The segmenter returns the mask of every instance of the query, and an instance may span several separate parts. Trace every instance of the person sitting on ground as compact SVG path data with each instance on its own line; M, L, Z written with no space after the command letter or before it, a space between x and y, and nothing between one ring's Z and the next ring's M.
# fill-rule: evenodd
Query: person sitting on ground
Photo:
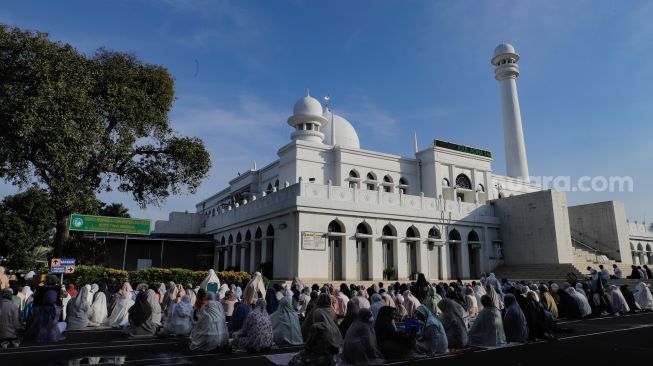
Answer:
M303 340L300 326L299 317L297 313L292 306L291 299L284 296L279 302L279 306L276 311L271 316L271 321L273 332L273 339L275 344L280 345L299 345L303 344Z
M371 305L370 301L363 295L368 293L366 292L360 292L360 290L358 295L352 297L351 300L355 302L358 305L359 309L364 308L370 309Z
M631 269L631 275L627 276L627 279L641 279L641 275L636 266L632 264Z
M425 305L421 305L416 311L416 317L420 323L420 328L417 334L416 341L416 352L422 354L431 356L437 354L448 353L448 340L443 325L431 311Z
M279 301L277 297L277 295L278 291L276 286L277 286L281 287L277 284L275 284L275 287L272 287L268 288L265 296L266 304L266 309L268 313L269 314L270 314L274 313L277 309L279 305Z
M76 288L74 283L69 283L67 286L66 291L72 298L76 298L78 294L78 292Z
M572 287L568 287L565 291L575 300L578 306L580 313L580 318L584 318L591 315L592 311L591 307L586 297L579 293Z
M638 271L640 275L640 279L648 279L647 273L644 270L641 266L637 266L637 271Z
M477 316L480 310L479 309L478 303L472 287L466 287L465 290L465 301L466 307L469 317L474 318Z
M352 300L350 300L347 306L347 311L345 316L338 326L341 336L344 339L349 328L357 318L359 310L358 304Z
M90 307L87 301L87 296L90 290L90 286L84 286L79 293L78 296L69 301L67 305L66 316L67 330L82 330L86 328L89 323L89 313Z
M555 293L559 299L558 308L559 317L569 319L577 319L581 317L580 307L576 299L563 289L558 288ZM552 286L552 290L558 287L555 283Z
M398 332L393 317L394 309L385 305L380 310L374 326L378 346L381 352L386 359L399 359L406 358L412 355L413 350L415 346L416 329L414 328L408 333Z
M129 325L129 308L134 305L134 300L132 300L132 293L130 283L125 282L120 291L115 294L111 312L106 322L106 326L117 328L123 327Z
M376 293L374 293L371 297L371 304L369 310L371 311L372 315L372 316L375 320L377 315L380 308L384 306L383 300L382 296Z
M32 316L29 327L25 335L25 339L32 340L39 342L57 342L66 339L62 334L66 328L66 322L59 322L61 314L61 307L57 305L57 292L53 290L44 292L41 304L33 309Z
M414 296L410 290L405 290L403 293L404 299L404 303L406 310L407 314L407 318L411 318L415 316L416 311L419 306L421 306L421 302Z
M339 333L333 331L334 322L328 320L328 318L320 318L320 320L313 323L307 333L309 334L308 338L305 338L306 342L304 346L304 350L295 355L289 362L289 366L335 366L341 364L337 358L342 340ZM356 305L352 305L348 310L354 307Z
M643 269L646 275L647 280L648 279L652 279L653 278L653 274L650 269L649 269L647 265L642 265Z
M181 300L181 301L173 305L171 316L164 324L164 329L167 334L187 336L192 331L193 325L192 317L193 309L190 303L190 296L184 295Z
M357 366L376 365L383 365L384 361L383 356L377 345L377 341L373 325L372 312L368 309L360 309L356 320L350 327L344 340L343 349L343 358L348 364Z
M539 285L540 297L540 301L543 306L551 315L553 320L557 320L559 315L558 312L557 305L554 299L549 291L547 286L543 284Z
M621 269L616 265L618 264L613 264L613 269L614 273L613 277L611 274L610 278L615 279L622 279L622 273Z
M527 321L528 329L528 334L529 340L548 339L552 337L551 332L553 324L552 318L546 314L546 311L540 302L535 292L531 291L526 294L527 299L525 316Z
M259 352L269 350L273 343L273 332L270 317L266 309L266 301L263 299L258 299L253 310L249 313L243 326L239 331L234 333L234 338L233 342L234 348L246 349L249 352Z
M152 289L148 289L146 293L147 295L147 300L150 305L151 309L152 309L151 322L158 330L162 325L162 313L160 304L157 298L157 293Z
M308 333L315 318L319 316L320 318L325 317L331 319L335 326L336 323L336 318L334 309L332 308L330 299L329 295L325 293L321 293L318 298L316 305L307 315L302 325L302 335L304 339L307 339ZM338 330L338 336L340 336L340 332ZM337 324L335 328L337 329Z
M468 314L463 307L453 300L444 298L437 305L441 312L440 319L444 328L450 348L463 348L467 346L468 340L468 335L467 324Z
M503 327L507 343L508 342L526 343L528 339L528 326L523 311L517 303L515 296L512 294L506 294L504 297L504 301L506 308L505 314L503 320Z
M397 294L394 299L395 303L394 321L403 322L407 317L408 316L406 308L404 304L404 298L401 294Z
M630 312L630 307L629 307L625 298L618 287L616 285L612 285L609 287L609 291L612 301L612 307L613 311L617 314L624 314Z
M128 318L129 326L126 331L132 336L151 336L156 335L157 327L152 320L153 309L148 299L148 294L139 290L134 305L129 308L128 313L129 314Z
M234 294L229 290L227 290L224 297L220 302L224 310L227 322L230 322L235 308L235 304L238 302Z
M252 278L246 286L243 292L243 302L248 305L254 305L258 299L263 299L266 294L266 290L263 281L262 274L259 272L255 272Z
M649 311L653 310L653 296L647 285L642 281L636 285L635 290L633 294L636 302L639 307L642 311Z
M209 292L206 297L207 301L205 305L199 310L198 319L190 335L190 343L189 347L191 351L195 350L206 351L212 351L216 349L224 349L228 347L229 343L229 333L226 322L225 314L222 305L216 301L217 297L214 292Z
M250 305L247 305L242 302L236 302L234 305L234 310L231 318L228 325L230 332L232 333L236 332L240 330L244 324L247 317L251 309Z
M495 305L491 297L487 295L483 295L481 298L482 309L469 332L469 344L474 345L492 347L501 346L506 344L506 338L501 317L501 312Z
M20 319L19 310L10 299L11 293L8 288L1 291L0 308L0 342L5 341L12 341L18 338L18 332L22 327Z
M98 327L105 323L108 317L107 307L105 294L102 292L98 292L94 295L94 299L89 311L89 319L88 326L94 327Z

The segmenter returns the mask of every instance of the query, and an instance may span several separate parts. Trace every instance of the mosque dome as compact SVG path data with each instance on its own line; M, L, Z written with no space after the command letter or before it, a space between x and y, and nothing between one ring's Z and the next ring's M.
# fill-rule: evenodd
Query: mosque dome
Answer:
M314 98L309 95L307 95L296 102L293 108L293 114L296 116L302 115L309 116L321 116L323 113L322 105L318 100Z
M327 120L326 124L323 124L320 129L325 137L322 143L329 145L333 145L332 138L332 120L335 127L335 144L342 147L360 149L360 144L358 135L351 123L344 118L332 112L330 109L326 108L323 115Z
M497 64L499 60L503 58L502 55L507 55L505 54L512 55L513 60L518 61L519 59L519 55L511 44L505 43L501 43L496 47L494 51L492 60L492 64Z

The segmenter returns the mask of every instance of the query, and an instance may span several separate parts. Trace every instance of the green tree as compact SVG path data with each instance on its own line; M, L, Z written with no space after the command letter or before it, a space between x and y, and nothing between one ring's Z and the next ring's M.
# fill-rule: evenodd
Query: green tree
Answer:
M105 204L99 211L99 214L103 216L119 217L126 218L130 218L129 209L120 203L113 203L109 204Z
M19 185L38 184L47 190L56 217L55 255L60 255L63 242L68 234L68 218L71 213L95 200L96 193L115 189L132 194L141 207L162 202L170 195L187 191L194 193L210 168L210 158L201 139L181 136L170 130L168 114L173 102L173 79L166 69L160 66L142 63L134 55L100 49L88 58L70 45L51 41L45 33L26 31L0 24L0 179Z
M54 212L49 205L49 196L45 190L32 187L26 191L15 195L5 197L0 204L0 255L7 257L11 268L27 268L34 265L34 259L33 255L39 247L49 246L54 232L55 222Z

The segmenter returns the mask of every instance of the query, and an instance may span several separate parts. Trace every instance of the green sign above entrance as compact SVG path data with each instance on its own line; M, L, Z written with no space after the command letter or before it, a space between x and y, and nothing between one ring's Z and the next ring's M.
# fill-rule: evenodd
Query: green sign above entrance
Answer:
M489 151L471 147L463 145L456 144L440 140L435 140L435 146L444 148L454 150L465 153L491 158L491 152Z
M69 230L74 231L99 232L108 233L143 235L150 235L151 223L149 219L142 219L124 218L76 214L71 214L70 219Z

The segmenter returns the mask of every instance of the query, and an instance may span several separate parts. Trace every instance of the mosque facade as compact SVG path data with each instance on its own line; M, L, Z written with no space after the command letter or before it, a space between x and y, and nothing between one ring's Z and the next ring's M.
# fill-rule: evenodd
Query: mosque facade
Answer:
M334 281L406 280L421 272L431 279L475 278L500 266L513 265L573 263L580 254L600 248L606 259L627 263L652 260L653 232L648 228L626 222L624 206L617 203L568 207L564 192L545 191L530 182L516 83L519 73L519 55L511 45L503 44L497 47L491 60L500 89L502 107L507 176L493 172L491 152L481 148L435 139L426 149L418 149L416 140L414 156L405 157L361 148L357 132L351 123L309 95L298 100L287 122L290 127L290 142L277 151L278 159L264 167L251 169L229 181L229 186L197 204L195 213L170 213L170 220L156 222L155 233L211 234L215 242L213 266L216 270L235 269L253 272L261 269L270 278ZM589 226L587 217L607 216L611 220L609 224L597 219ZM602 240L589 244L592 234L601 235Z

